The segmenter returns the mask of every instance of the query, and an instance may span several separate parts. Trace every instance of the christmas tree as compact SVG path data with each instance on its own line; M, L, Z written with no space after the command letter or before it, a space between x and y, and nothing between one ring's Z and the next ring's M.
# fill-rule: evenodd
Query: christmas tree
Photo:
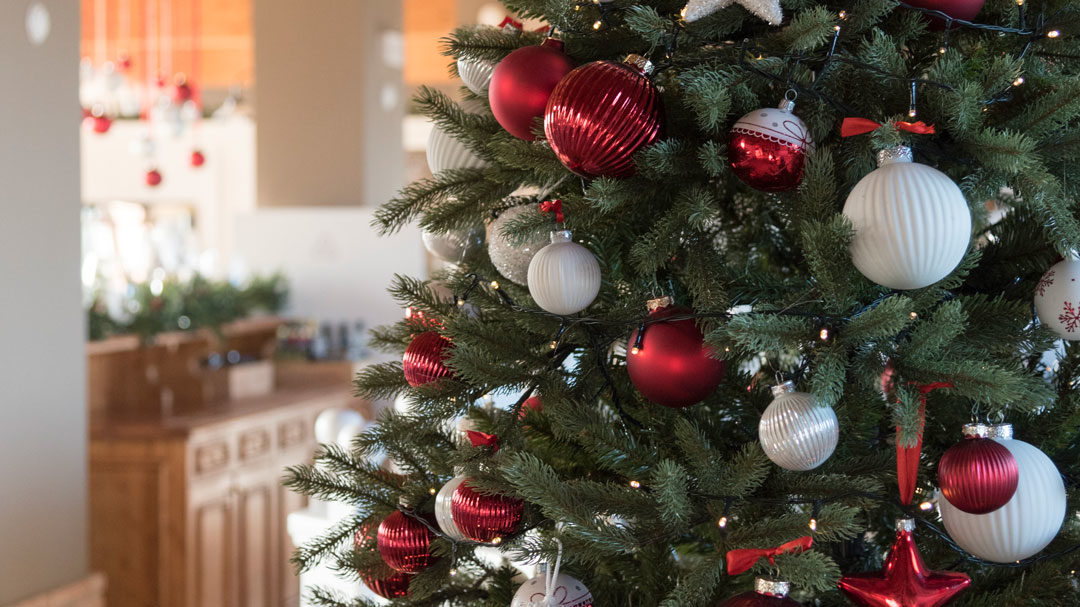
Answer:
M325 445L313 464L289 470L287 485L310 496L355 504L355 514L295 554L300 568L326 561L400 605L745 605L1049 605L1079 605L1080 529L1074 516L1078 447L1080 340L1080 221L1074 201L1080 186L1080 6L1069 0L951 0L824 2L817 0L507 0L508 12L551 26L541 31L473 26L449 33L444 50L464 82L459 99L423 88L415 104L436 123L428 154L433 176L408 186L376 214L381 232L420 224L430 250L452 263L427 281L402 275L389 288L409 317L374 332L374 344L405 358L363 370L355 382L358 396L401 401L347 449ZM317 591L319 605L367 605L373 602ZM538 562L548 570L525 582Z

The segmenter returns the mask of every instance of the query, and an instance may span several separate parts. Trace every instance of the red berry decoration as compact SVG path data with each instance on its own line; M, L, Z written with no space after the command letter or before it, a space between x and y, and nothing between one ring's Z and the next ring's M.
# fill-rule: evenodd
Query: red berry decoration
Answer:
M423 523L399 511L395 511L380 524L377 533L377 548L385 563L397 572L414 573L424 570L438 559L431 554L431 542L434 535Z
M787 596L790 590L790 584L786 582L762 578L756 578L754 591L746 592L730 598L721 603L719 607L800 607L800 604Z
M154 187L160 185L163 179L162 174L156 169L151 169L146 172L145 177L145 182L147 186Z
M1003 507L1015 494L1019 480L1019 469L1015 458L1009 449L1000 443L987 437L989 427L983 424L968 424L963 427L964 440L950 448L944 453L938 465L938 484L944 497L952 506L971 514L985 514Z
M451 511L452 519L465 536L476 541L485 542L494 542L517 531L525 507L521 500L499 495L485 495L475 491L466 480L454 492L451 502Z
M488 90L489 102L494 116L501 126L514 136L529 141L536 139L532 131L536 119L543 116L548 103L548 99L556 85L573 67L570 59L562 52L563 42L548 37L541 45L519 48L508 55L494 68Z
M196 168L201 167L205 164L206 159L204 153L200 150L194 150L191 155L190 161L192 166Z
M649 323L640 339L638 329L631 334L629 343L634 344L627 356L627 368L632 383L648 400L664 406L676 408L692 405L708 397L722 381L726 367L725 361L710 358L710 349L704 345L704 336L693 319L662 320L669 317L693 313L689 308L672 306L670 296L649 301Z
M633 155L642 148L654 142L661 136L663 112L660 94L646 75L652 68L651 63L637 55L630 55L624 63L597 61L578 67L560 81L548 100L544 122L545 134L555 154L566 167L577 174L589 178L602 176L626 177L634 173Z
M405 377L410 386L416 387L454 376L452 371L445 365L445 360L453 346L452 342L446 337L436 331L427 331L414 337L412 341L406 349L403 358L403 369Z
M785 99L776 109L764 108L748 113L737 121L731 130L728 143L728 162L738 178L755 189L767 192L777 192L790 190L798 186L803 177L806 152L813 144L805 123L791 112L794 106L793 100Z
M379 596L389 599L409 596L409 583L411 576L405 573L389 571L389 574L379 577L371 575L361 574L362 581L370 590ZM364 527L355 534L354 541L355 550L360 551L377 550L375 538L370 535L368 527Z

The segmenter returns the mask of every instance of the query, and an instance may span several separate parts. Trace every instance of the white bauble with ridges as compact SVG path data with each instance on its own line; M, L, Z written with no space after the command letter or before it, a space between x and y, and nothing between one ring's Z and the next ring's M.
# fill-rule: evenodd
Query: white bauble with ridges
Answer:
M1067 258L1055 264L1042 276L1035 289L1034 303L1040 323L1062 339L1069 340L1080 340L1080 261L1075 258Z
M588 307L598 295L602 279L599 264L592 252L583 246L572 241L570 230L559 230L551 233L551 243L539 251L531 260L528 271L528 285L530 294L539 307L551 313L562 315L574 314Z
M444 131L438 124L432 126L426 152L427 163L432 174L446 170L488 167L490 163L481 158L468 149L465 144Z
M469 90L478 95L486 95L494 68L494 66L486 62L474 59L470 59L462 57L457 60L457 71L462 81Z
M901 290L923 288L941 280L954 270L964 257L970 240L971 216L966 200L956 183L942 172L929 166L912 162L910 149L902 147L879 151L879 167L861 179L849 194L843 210L854 226L855 234L851 247L852 260L857 269L870 280L888 288Z
M461 531L457 525L453 520L451 513L451 506L453 494L459 485L467 479L467 476L459 475L453 478L444 485L436 495L436 499L434 509L436 520L439 527L446 535L455 540L465 540L466 536Z
M1015 458L1019 473L1019 480L1015 494L1003 507L986 514L971 514L961 511L939 496L938 505L943 523L950 537L964 550L982 559L1003 563L1010 563L1035 555L1048 545L1058 533L1066 513L1066 495L1061 475L1051 459L1037 448L1020 440L1001 437L1003 427L1006 435L1011 436L1011 425L992 427L1000 435L992 439L1006 446Z
M837 446L839 435L838 421L832 407L818 405L810 393L796 392L793 382L787 381L772 388L774 399L763 414L759 424L759 440L764 451L771 461L782 468L794 471L805 471L818 467L830 457Z
M523 205L505 210L489 225L487 233L488 251L491 262L502 276L521 286L526 286L530 263L536 253L549 243L548 234L538 230L519 245L514 245L504 230L506 226L530 212L538 212L534 205Z

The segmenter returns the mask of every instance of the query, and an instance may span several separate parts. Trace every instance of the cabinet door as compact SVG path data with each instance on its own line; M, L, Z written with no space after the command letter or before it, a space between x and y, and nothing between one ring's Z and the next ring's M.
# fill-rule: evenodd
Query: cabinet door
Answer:
M235 528L231 493L225 485L218 495L209 496L193 501L191 514L193 543L189 567L192 573L189 586L189 606L194 607L233 607L232 595L234 586L235 562L233 557Z
M235 488L236 502L237 558L238 577L237 607L267 607L278 603L277 581L275 555L279 552L278 537L278 509L275 504L277 477L270 468L259 473L248 475L246 479L239 481Z
M283 486L278 486L279 500L282 510L278 520L279 526L278 535L281 539L281 550L277 558L277 563L280 586L281 603L282 607L299 607L300 589L299 578L290 560L296 547L292 541L287 528L287 520L288 514L301 510L307 505L308 500L306 496L294 492Z

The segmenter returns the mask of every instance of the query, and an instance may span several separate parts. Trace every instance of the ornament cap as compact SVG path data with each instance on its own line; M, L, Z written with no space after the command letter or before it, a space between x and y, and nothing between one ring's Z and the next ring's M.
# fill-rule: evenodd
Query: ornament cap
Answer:
M1013 439L1013 424L1004 423L1002 424L995 424L990 426L987 436L989 438L994 438L1004 440L1009 440Z
M986 438L991 430L989 425L981 423L973 423L969 424L965 424L962 428L962 434L965 439L969 439Z
M901 145L880 150L877 154L877 163L879 168L896 163L909 163L913 162L913 156L911 147Z
M784 98L780 102L777 107L780 110L786 112L793 112L795 105L795 100L793 99Z
M761 595L778 598L784 598L789 594L791 586L789 582L765 578L755 578L755 592Z
M624 63L640 71L643 75L648 76L652 74L655 68L653 63L642 55L634 54L629 54L624 61Z
M550 239L551 243L572 242L572 234L570 230L555 230L550 232Z
M901 532L911 532L915 530L916 523L915 519L909 518L902 518L896 520L895 527L896 531Z
M564 41L551 37L546 37L540 46L549 48L558 51L562 51L564 47Z
M794 382L787 380L771 387L771 391L774 398L776 398L786 394L794 393L796 391Z
M651 313L670 306L673 304L673 298L670 296L662 296L648 300L646 304L648 312Z

